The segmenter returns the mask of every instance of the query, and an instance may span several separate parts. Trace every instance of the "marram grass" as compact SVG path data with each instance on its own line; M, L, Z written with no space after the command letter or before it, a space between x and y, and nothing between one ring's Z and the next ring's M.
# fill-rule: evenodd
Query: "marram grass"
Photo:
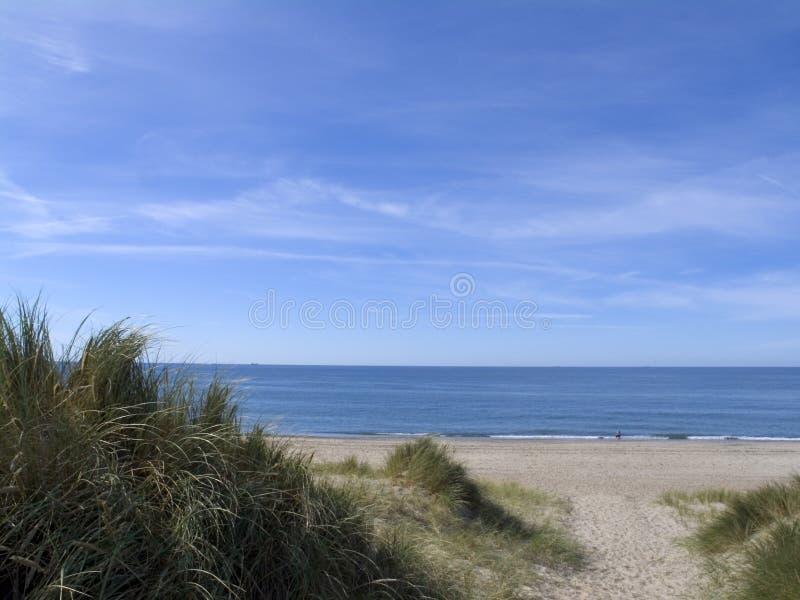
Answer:
M776 524L784 520L800 518L800 477L794 477L789 483L771 483L732 497L727 503L727 507L713 519L701 525L696 537L696 543L701 550L708 553L722 552L747 541L760 533L770 529Z
M457 517L458 529L468 537L496 535L506 543L528 550L529 561L550 566L580 567L584 559L581 548L563 528L553 524L550 519L534 524L521 517L519 513L545 505L555 513L565 514L570 510L565 502L539 491L527 489L517 484L478 483L469 476L465 467L453 458L451 449L428 436L396 446L386 457L385 473L395 480L401 480L423 489Z
M571 505L557 497L512 483L502 484L474 481L463 465L456 461L450 447L428 437L399 444L388 453L382 470L374 469L367 475L350 474L348 482L360 481L382 529L402 530L405 537L412 540L431 566L437 565L465 597L477 600L492 599L496 600L536 597L539 574L549 570L571 572L582 567L585 561L584 551L565 525Z
M714 589L708 595L739 600L795 600L800 597L800 477L796 476L786 482L771 483L746 492L714 490L689 494L667 494L661 500L674 506L680 511L688 501L694 504L711 503L722 507L707 511L691 511L698 521L697 529L688 541L688 546L706 558Z
M438 495L455 505L469 509L476 507L481 502L480 493L476 484L469 478L463 465L453 460L451 451L446 445L438 443L431 437L424 437L398 445L392 450L386 459L385 470L388 475L396 480L418 485L430 493Z
M151 338L147 331L121 322L73 343L61 356L53 350L43 309L36 303L19 302L13 309L0 309L0 597L9 599L92 598L264 598L384 598L458 597L448 584L434 581L405 541L378 536L352 493L311 476L308 459L258 429L244 434L238 422L230 388L216 381L201 390L181 370L168 372L150 361Z

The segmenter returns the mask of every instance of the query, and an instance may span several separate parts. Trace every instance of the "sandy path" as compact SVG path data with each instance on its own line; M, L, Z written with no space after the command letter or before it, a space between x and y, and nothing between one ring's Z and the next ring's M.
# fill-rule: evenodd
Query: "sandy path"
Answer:
M588 551L589 561L588 566L576 574L546 578L546 584L539 588L540 597L553 599L670 598L692 598L700 583L700 572L686 551L674 543L675 539L686 534L686 530L669 509L622 495L598 494L573 497L574 510L571 519L572 530Z
M697 564L675 540L687 534L686 527L671 510L654 503L659 494L668 489L694 489L717 486L748 488L770 480L783 478L800 469L800 443L712 442L680 441L676 442L481 440L449 440L457 455L477 477L500 481L515 481L558 493L570 499L574 508L570 518L570 526L589 552L589 564L581 572L567 576L545 574L545 583L538 589L539 597L556 600L629 598L652 599L691 598L701 586L701 574ZM352 454L377 465L389 449L402 440L366 438L296 438L295 443L312 452L321 460L337 460Z

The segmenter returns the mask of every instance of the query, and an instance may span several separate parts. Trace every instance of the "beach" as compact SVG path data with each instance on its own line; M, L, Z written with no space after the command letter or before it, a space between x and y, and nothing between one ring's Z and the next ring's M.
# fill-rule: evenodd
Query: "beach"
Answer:
M559 600L571 598L694 598L703 585L702 573L697 560L677 542L689 532L689 525L671 509L658 503L659 494L668 490L695 490L709 487L750 488L787 477L800 468L800 442L690 441L620 441L453 439L445 440L475 477L493 481L510 481L556 493L569 500L573 507L568 524L590 553L588 567L568 576L544 572L544 585L537 591L539 597ZM322 461L335 461L352 455L377 466L388 451L404 438L364 437L295 437L291 442Z

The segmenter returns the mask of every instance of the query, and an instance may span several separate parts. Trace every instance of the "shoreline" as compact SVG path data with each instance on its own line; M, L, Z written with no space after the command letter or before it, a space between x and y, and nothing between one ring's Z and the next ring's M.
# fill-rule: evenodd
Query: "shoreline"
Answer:
M416 433L306 433L290 434L274 432L277 437L289 439L351 439L374 440L411 440L423 437L432 437L447 442L451 440L470 441L503 442L582 443L604 442L623 443L669 443L676 442L705 443L800 444L800 437L739 436L689 435L677 434L673 436L665 435L623 435L621 439L616 439L614 435L605 436L549 435L459 434Z

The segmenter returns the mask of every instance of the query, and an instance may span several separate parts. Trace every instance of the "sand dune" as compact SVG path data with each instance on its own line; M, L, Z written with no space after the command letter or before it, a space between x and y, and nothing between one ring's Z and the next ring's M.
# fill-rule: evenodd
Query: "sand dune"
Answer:
M675 540L688 533L686 526L671 510L656 503L658 494L669 489L687 490L721 486L743 489L788 476L800 467L800 442L712 442L690 441L656 442L612 441L473 440L449 439L458 459L465 463L475 476L496 481L514 481L558 493L570 499L573 505L570 526L589 551L589 564L582 572L567 577L544 572L545 583L537 590L541 598L562 599L594 599L619 598L653 599L692 598L702 584L700 570L694 559ZM403 440L380 438L295 438L295 443L312 452L321 460L335 460L353 455L377 465L390 447Z

